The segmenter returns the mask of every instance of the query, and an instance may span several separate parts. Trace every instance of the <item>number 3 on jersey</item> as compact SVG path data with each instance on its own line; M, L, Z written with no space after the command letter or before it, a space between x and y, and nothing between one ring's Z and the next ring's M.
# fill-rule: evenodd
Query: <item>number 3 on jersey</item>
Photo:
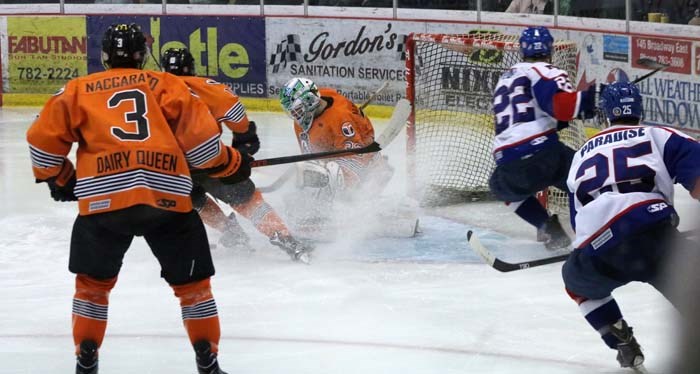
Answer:
M125 101L132 101L133 105L134 111L124 113L125 123L136 123L136 132L128 132L117 126L111 126L111 134L122 141L144 141L150 137L149 120L144 116L147 112L146 98L144 93L139 90L118 91L108 99L108 108L112 109L118 107Z
M495 122L496 134L499 134L513 124L520 123L530 122L535 120L535 110L531 102L533 98L531 92L531 82L527 77L523 76L513 80L510 86L501 86L495 91L494 112L496 117Z

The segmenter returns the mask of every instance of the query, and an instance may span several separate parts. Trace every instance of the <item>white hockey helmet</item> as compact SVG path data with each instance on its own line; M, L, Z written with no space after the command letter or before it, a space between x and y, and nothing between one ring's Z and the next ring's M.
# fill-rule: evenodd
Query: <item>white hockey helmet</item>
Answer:
M285 84L280 93L280 102L285 112L301 126L303 131L307 131L311 127L316 109L319 107L321 99L316 85L310 80L306 78L301 78L297 77L292 79Z

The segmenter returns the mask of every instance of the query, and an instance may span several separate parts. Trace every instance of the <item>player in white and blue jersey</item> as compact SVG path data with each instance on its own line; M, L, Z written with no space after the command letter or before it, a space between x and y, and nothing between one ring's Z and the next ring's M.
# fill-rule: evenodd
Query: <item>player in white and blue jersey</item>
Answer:
M557 131L567 127L569 121L575 118L592 118L595 113L595 86L585 91L575 91L566 72L552 65L553 38L546 27L529 27L522 32L520 39L520 49L524 61L515 65L501 76L494 91L495 135L493 153L497 166L490 179L490 188L495 197L508 203L514 209L516 214L538 229L538 236L543 238L547 249L552 250L568 246L571 242L555 215L551 217L534 195L552 185L566 192L566 179L574 151L559 141Z
M679 131L664 127L639 125L642 115L642 98L638 88L630 82L615 82L603 89L600 104L610 126L590 139L576 152L567 181L571 194L571 218L576 234L573 251L564 265L562 273L568 295L576 301L589 324L601 334L603 340L609 347L618 351L617 358L622 367L638 367L643 363L644 357L611 292L615 289L632 281L646 282L658 289L675 305L679 302L663 283L662 271L671 254L695 249L692 243L682 238L677 231L678 217L673 207L674 183L681 183L696 200L700 197L700 143Z

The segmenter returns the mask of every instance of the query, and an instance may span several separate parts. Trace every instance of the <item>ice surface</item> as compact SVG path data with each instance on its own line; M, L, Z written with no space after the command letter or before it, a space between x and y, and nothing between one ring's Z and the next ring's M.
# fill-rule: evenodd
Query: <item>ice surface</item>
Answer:
M340 243L320 243L312 266L291 263L285 254L270 245L245 222L258 251L247 256L218 247L213 251L217 272L212 283L222 323L221 364L230 373L539 373L626 373L616 365L615 352L608 350L564 292L558 264L505 274L485 266L466 244L465 231L475 228L490 239L499 253L512 259L537 253L538 248L528 248L524 239L533 239L534 231L497 203L481 203L419 212L424 234L414 239L347 239ZM70 230L77 208L75 204L51 201L46 186L34 184L24 134L38 109L3 109L0 115L0 301L0 373L68 373L74 366L70 316L74 279L67 269ZM181 322L178 302L159 274L159 266L142 239L137 239L127 254L120 277L110 299L109 324L100 357L101 373L195 373L194 358ZM649 370L660 373L671 358L675 310L651 287L635 283L614 293L645 351ZM263 146L259 158L297 153L289 120L280 114L251 113L258 124ZM271 183L287 166L256 169L252 178L261 186ZM403 139L399 138L386 150L398 171L403 170ZM388 193L403 200L405 183L400 172L393 178ZM678 191L682 213L691 204L685 192ZM266 196L281 211L282 192ZM212 231L211 241L216 242L217 234Z

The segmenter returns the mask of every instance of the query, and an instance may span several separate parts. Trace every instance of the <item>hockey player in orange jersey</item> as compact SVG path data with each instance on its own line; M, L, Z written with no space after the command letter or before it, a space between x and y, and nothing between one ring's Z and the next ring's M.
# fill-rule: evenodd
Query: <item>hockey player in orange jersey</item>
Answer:
M303 153L310 153L357 148L369 145L374 141L374 128L369 118L354 104L334 89L328 88L318 88L311 80L304 78L294 78L285 84L280 93L280 101L284 110L294 121L294 128L298 143ZM322 222L336 199L351 203L360 199L364 200L368 197L374 197L381 192L393 174L393 170L380 153L369 153L321 161L306 162L301 165L301 182L302 190L308 190L307 195L313 196L313 204L300 203L307 209L301 228L308 223L311 227Z
M225 184L236 184L250 176L250 157L221 143L219 129L205 104L195 97L181 80L171 74L141 70L147 57L145 38L138 25L119 24L108 27L102 40L102 60L107 70L71 80L48 101L26 134L36 182L46 182L54 199L58 201L78 201L80 212L74 223L70 247L69 270L76 274L76 288L72 310L73 334L77 357L76 373L97 373L99 348L105 335L110 291L115 286L123 258L134 236L143 236L161 265L161 275L169 284L180 301L184 325L194 349L199 373L222 374L217 359L220 330L217 310L209 279L215 272L204 227L197 213L192 210L190 168L199 168ZM76 170L67 156L73 143L78 143Z
M247 236L235 220L234 214L227 218L215 201L206 196L206 192L230 205L237 212L252 222L258 231L267 236L271 243L285 250L293 260L308 263L311 248L294 238L281 218L265 200L250 178L236 184L225 184L214 178L209 178L206 174L198 173L195 177L195 186L192 197L195 206L205 222L216 229L224 232L222 239L224 244L239 242L243 239L243 244L247 245ZM219 124L223 124L233 132L233 147L251 156L259 150L260 144L256 131L256 126L253 121L249 121L244 108L238 97L227 86L209 78L195 76L194 58L187 49L173 49L166 50L161 59L162 68L166 71L179 76L196 95L207 105Z

